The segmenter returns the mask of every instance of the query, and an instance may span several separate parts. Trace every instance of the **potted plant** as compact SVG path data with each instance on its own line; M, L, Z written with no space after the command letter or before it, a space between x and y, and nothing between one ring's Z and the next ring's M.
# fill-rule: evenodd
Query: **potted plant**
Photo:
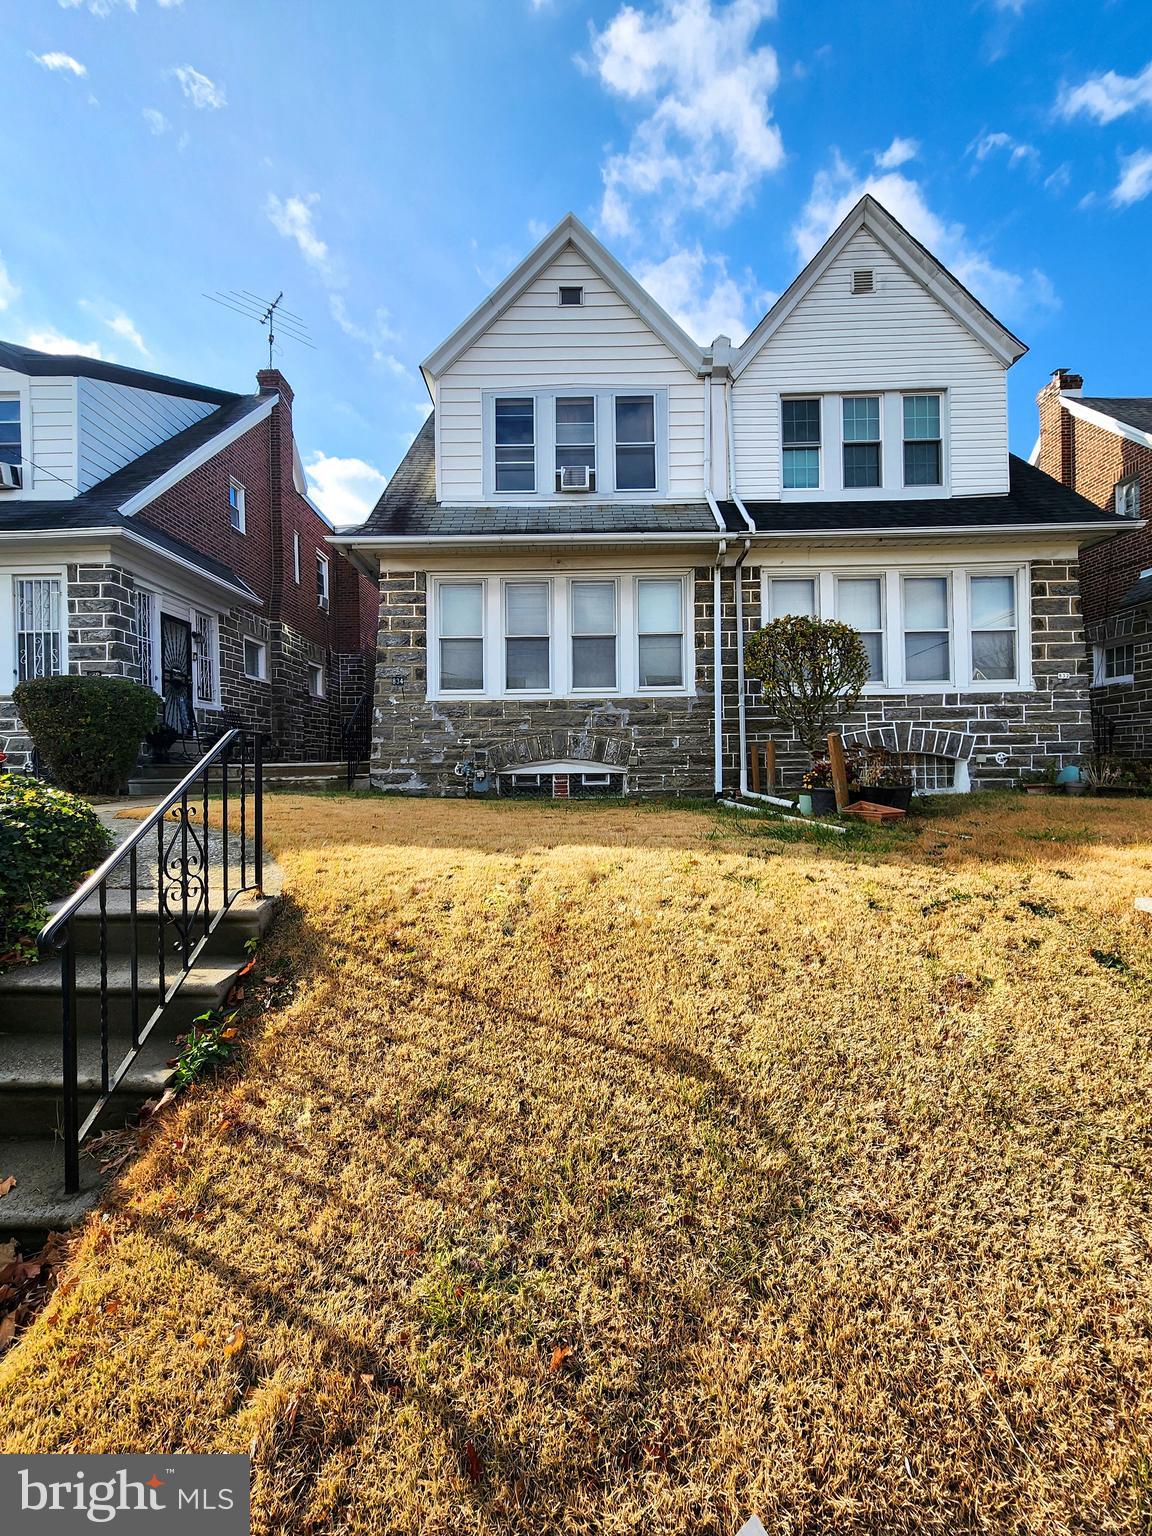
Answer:
M1057 771L1055 765L1050 762L1047 766L1027 771L1020 776L1020 784L1025 793L1031 795L1048 794L1053 793L1056 787Z
M1056 784L1064 789L1065 793L1074 796L1080 796L1086 793L1089 786L1078 763L1072 762L1064 765L1060 768L1056 776Z
M910 768L902 756L880 746L863 748L859 754L856 775L859 788L858 798L871 803L895 807L907 811L910 807L913 789L913 776Z
M170 749L179 738L179 733L169 725L161 723L145 734L144 740L150 751L152 761L157 764L164 764L168 762Z
M835 721L854 708L871 671L868 653L858 632L849 625L795 614L772 621L750 636L745 649L748 675L761 681L764 705L797 736L810 753L815 774L824 738ZM808 784L806 774L803 793L813 793L813 810L817 810L815 791L826 788L835 809L830 766L826 782Z
M836 812L836 802L831 763L827 757L821 757L814 760L811 768L802 777L802 796L809 800L809 812L813 814L830 814ZM849 781L849 799L855 798L855 764L847 753L845 758Z
M1124 771L1115 759L1103 753L1093 757L1084 770L1084 776L1093 793L1099 795L1124 794L1133 791L1123 783Z

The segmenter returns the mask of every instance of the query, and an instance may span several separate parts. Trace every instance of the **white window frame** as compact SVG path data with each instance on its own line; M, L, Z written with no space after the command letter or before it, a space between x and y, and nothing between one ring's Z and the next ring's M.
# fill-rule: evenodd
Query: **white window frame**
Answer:
M301 543L299 531L293 531L293 568L294 582L298 587L301 583Z
M669 499L668 388L641 384L627 387L586 384L575 384L558 387L486 390L482 391L482 497L503 503L533 502L568 505L581 501L651 502ZM585 493L566 493L555 490L555 399L589 397L595 400L596 490ZM649 396L654 400L656 483L654 490L616 488L616 446L615 405L617 397ZM532 399L534 403L534 449L535 485L533 491L497 491L495 484L495 401L499 399Z
M912 495L919 493L939 493L947 483L946 439L945 434L946 399L942 391L931 389L906 389L901 391L900 410L900 438L901 470L899 484ZM938 442L940 454L940 476L938 482L910 484L906 479L904 459L904 449L907 443ZM909 439L905 437L904 401L915 398L937 398L939 439Z
M576 282L557 282L557 306L564 308L583 307L585 300L585 284ZM574 290L579 294L579 298L573 303L565 303L562 297L563 290Z
M836 616L836 585L839 578L871 578L880 580L883 630L884 683L871 681L862 689L865 696L915 695L954 692L967 694L1020 693L1036 690L1032 672L1032 626L1029 565L1017 561L962 565L906 562L893 566L845 563L815 567L761 565L760 603L765 622L770 614L770 581L779 580L815 579L817 583L817 616ZM949 632L951 675L947 681L905 681L903 579L919 577L947 577L950 582ZM969 583L972 577L1011 576L1015 583L1016 637L1016 678L980 681L972 677Z
M569 681L569 693L574 697L596 696L614 694L620 683L621 671L621 607L620 581L616 575L606 573L601 575L569 576L566 582L566 602L569 618L565 631L565 641ZM579 687L574 682L574 643L577 638L607 638L607 631L594 636L590 633L578 635L574 631L571 618L572 608L571 596L572 586L588 582L599 582L613 587L614 665L616 688L608 690L598 687Z
M816 392L790 392L780 396L779 440L780 444L780 482L782 494L786 496L811 496L825 489L828 477L827 457L829 401L836 412L840 412L839 397L823 396ZM816 486L784 487L784 474L785 456L789 451L812 452L813 444L796 445L785 444L783 419L785 403L814 401L818 404L820 439L816 445L818 477Z
M554 582L551 578L535 574L504 576L500 581L501 624L500 635L500 670L504 694L509 697L552 696L556 675L556 631ZM547 640L549 687L543 690L536 688L515 689L509 686L507 679L507 642L518 638ZM531 635L510 635L508 627L508 587L525 584L545 586L547 594L547 630L545 636Z
M691 697L696 693L694 615L692 573L683 569L667 570L644 568L634 572L589 567L558 574L536 568L478 573L430 573L427 606L428 698L433 700L510 699L521 701L570 698ZM547 581L551 588L550 651L550 689L546 691L509 690L505 687L504 634L504 585L519 581ZM570 585L584 580L616 583L616 686L612 688L572 688ZM682 685L678 688L640 687L636 592L638 581L648 578L679 581L681 587L682 649ZM440 592L446 586L463 583L483 586L483 688L471 690L446 690L440 687Z
M881 676L877 679L869 679L864 691L888 687L888 679L895 675L903 675L902 665L899 673L893 673L892 664L889 617L890 607L888 584L884 572L861 570L839 570L834 573L832 615L839 621L839 584L846 580L870 580L878 583L880 622ZM864 630L857 633L878 633L873 630Z
M1093 687L1109 687L1132 684L1135 679L1135 641L1130 637L1118 637L1096 644L1093 649ZM1113 676L1106 676L1106 661L1108 651L1131 647L1133 654L1133 671Z
M241 653L242 667L245 678L249 681L268 683L267 669L267 643L249 635L242 635L241 640ZM248 669L248 646L252 646L257 649L259 658L258 665L258 670L255 674Z
M232 530L242 535L246 534L246 495L244 485L233 477L229 477L228 492L229 519ZM236 503L233 507L232 496L236 492ZM235 520L233 520L233 511L235 511Z
M142 596L149 600L149 631L148 640L150 656L149 674L147 678L140 677L143 684L159 694L161 690L160 645L160 619L161 597L157 590L137 581L133 597L133 609L139 647L140 635L140 609L137 599Z
M1140 476L1134 473L1126 476L1116 482L1114 489L1114 509L1117 514L1135 519L1140 517Z
M220 709L219 644L219 629L217 616L209 610L195 609L191 613L192 656L195 704L206 709ZM208 675L211 685L207 696L202 690L204 656L201 650L200 636L206 636L208 650L206 659Z
M328 557L319 551L316 551L317 605L319 610L326 613L330 611L331 602L330 583L330 563Z
M326 684L326 670L322 662L308 662L309 696L315 699L324 699L327 693Z
M59 672L51 675L63 675L69 671L69 599L66 567L31 565L7 569L0 573L0 696L10 696L19 679L17 672L18 650L16 639L16 582L26 580L50 580L59 583Z
M884 393L880 391L865 391L857 394L845 392L839 396L840 463L842 484L844 480L844 450L850 447L870 446L874 441L878 449L878 480L874 486L842 487L847 490L876 491L883 489L886 483L885 470L885 406ZM844 435L844 407L849 400L855 400L876 399L878 410L877 439L855 439L850 442Z
M23 471L31 468L28 458L28 444L27 440L31 425L24 391L0 388L0 403L16 402L17 410L17 425L19 437L19 448L20 456L14 467L21 470L21 490L25 489L27 477ZM4 491L5 498L11 496L14 492Z
M945 498L951 494L950 393L947 387L935 383L894 388L863 379L856 383L826 390L819 387L789 389L780 394L775 426L777 436L779 497L784 501L827 500L927 500ZM942 484L931 486L905 486L903 468L903 399L915 395L932 395L940 400L940 415ZM863 397L878 397L880 402L880 485L866 487L845 487L843 465L843 401ZM817 399L821 402L820 478L818 487L784 488L783 401Z
M634 579L634 616L631 632L633 646L635 690L636 696L651 696L676 695L686 691L688 676L688 636L691 625L691 616L687 600L686 577L667 573L639 573ZM640 671L639 655L641 634L638 623L639 597L639 586L644 581L672 581L678 579L680 587L681 651L681 688L668 688L656 686L642 686L639 681ZM645 631L646 635L664 633L657 631Z

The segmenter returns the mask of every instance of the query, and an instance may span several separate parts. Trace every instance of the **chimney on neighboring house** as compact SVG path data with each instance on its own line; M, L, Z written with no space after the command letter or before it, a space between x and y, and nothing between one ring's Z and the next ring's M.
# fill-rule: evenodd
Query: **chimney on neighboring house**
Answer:
M272 574L268 616L274 619L280 618L284 591L286 552L290 535L286 525L286 509L292 487L293 424L292 417L293 390L278 368L261 368L256 376L261 395L278 394L279 400L268 421L269 530L271 550Z
M1083 377L1059 367L1053 372L1049 381L1037 396L1040 433L1038 467L1070 488L1075 488L1075 421L1061 401L1064 396L1077 397L1082 393Z

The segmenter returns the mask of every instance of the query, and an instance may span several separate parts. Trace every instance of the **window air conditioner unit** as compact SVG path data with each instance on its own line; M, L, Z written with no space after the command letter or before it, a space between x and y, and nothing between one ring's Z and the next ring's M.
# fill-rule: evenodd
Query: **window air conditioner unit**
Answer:
M565 466L560 469L560 489L566 492L589 491L591 487L591 469L587 466Z
M22 485L22 472L20 466L14 465L4 462L0 462L0 490L19 489Z

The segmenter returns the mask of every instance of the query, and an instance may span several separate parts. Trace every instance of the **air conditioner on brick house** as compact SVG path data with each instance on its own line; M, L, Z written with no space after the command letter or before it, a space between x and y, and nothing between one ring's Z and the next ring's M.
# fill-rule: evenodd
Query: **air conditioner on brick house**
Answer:
M589 466L565 466L560 469L560 490L567 492L585 492L591 489L592 472Z
M4 462L0 462L0 490L9 490L22 488L22 472L20 466L14 465Z

